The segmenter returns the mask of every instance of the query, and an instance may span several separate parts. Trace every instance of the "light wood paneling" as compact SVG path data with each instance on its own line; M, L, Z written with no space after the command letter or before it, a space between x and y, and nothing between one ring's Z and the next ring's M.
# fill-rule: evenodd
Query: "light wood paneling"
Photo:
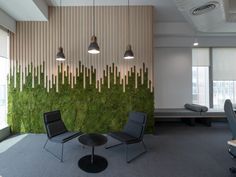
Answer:
M92 34L92 7L86 7L62 7L62 45L67 60L62 63L55 60L56 55L59 45L59 34L60 30L59 25L59 7L49 7L49 22L17 22L15 34L11 33L11 48L10 52L11 66L11 75L14 75L14 86L16 86L16 72L20 72L20 87L22 91L28 72L32 73L32 88L37 84L44 84L48 91L55 84L58 92L58 71L63 73L62 83L64 80L64 76L69 76L68 81L72 88L76 82L76 78L82 71L85 72L83 86L86 88L85 76L91 76L90 73L96 70L96 83L92 83L91 77L87 77L90 79L90 84L95 84L99 91L101 91L101 86L104 82L103 73L108 77L108 82L107 87L110 88L110 72L120 75L120 81L114 79L114 83L123 83L123 91L125 91L125 85L129 84L128 75L135 71L135 86L137 89L137 77L141 75L141 82L143 85L143 75L146 69L148 69L148 77L149 81L147 86L153 92L153 26L153 8L150 6L130 6L130 25L131 43L135 58L134 60L124 60L123 57L128 41L127 30L127 7L123 6L110 7L108 6L102 6L96 7L96 15L95 32L98 39L98 43L100 47L101 53L97 55L88 54L87 50ZM44 83L40 83L40 78L38 83L34 83L34 76L40 77L42 71L44 74ZM78 68L78 75L75 74Z

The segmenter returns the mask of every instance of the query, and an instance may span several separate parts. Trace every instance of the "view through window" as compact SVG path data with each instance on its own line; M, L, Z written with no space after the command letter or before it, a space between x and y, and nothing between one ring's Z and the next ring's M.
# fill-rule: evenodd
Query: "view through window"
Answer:
M236 81L213 81L213 107L217 109L223 109L225 100L230 98L233 103L236 103Z

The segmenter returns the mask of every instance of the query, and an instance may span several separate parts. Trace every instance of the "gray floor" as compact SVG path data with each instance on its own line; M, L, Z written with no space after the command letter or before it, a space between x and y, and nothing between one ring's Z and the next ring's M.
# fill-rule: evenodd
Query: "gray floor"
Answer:
M147 153L130 164L126 164L125 160L124 147L119 147L107 150L101 147L95 149L95 153L104 156L108 161L108 168L101 173L93 174L86 173L79 169L77 165L78 159L85 155L90 153L91 149L88 148L82 149L77 140L70 142L65 145L65 154L64 163L61 163L42 148L47 136L43 134L26 134L13 137L0 143L0 176L3 177L88 177L92 176L101 177L226 177L231 176L228 170L230 166L236 165L236 160L231 159L227 151L227 142L231 137L230 133L226 124L218 123L210 127L206 127L198 125L195 127L189 127L183 124L167 125L158 126L156 135L145 135L145 142L148 148L148 153ZM57 152L60 152L56 145L52 145L47 146ZM139 148L131 147L134 152ZM115 143L111 139L108 143Z

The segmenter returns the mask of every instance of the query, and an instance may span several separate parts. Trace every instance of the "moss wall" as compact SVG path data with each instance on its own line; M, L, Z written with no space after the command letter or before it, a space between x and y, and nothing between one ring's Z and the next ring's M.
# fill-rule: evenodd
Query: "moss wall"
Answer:
M77 79L77 83L72 89L68 82L68 78L65 76L65 84L62 84L62 74L59 72L59 92L56 92L55 84L49 92L44 88L43 84L35 84L35 88L32 88L32 76L30 73L26 78L26 82L21 93L19 87L20 73L17 73L16 84L17 82L17 87L13 88L13 77L10 78L8 101L8 122L11 127L13 132L25 132L40 133L44 132L43 117L43 113L46 112L59 109L61 111L62 117L66 125L69 130L80 130L84 132L98 132L105 133L111 131L122 129L127 120L129 111L140 111L148 113L147 132L153 132L154 121L153 117L154 105L154 96L147 87L148 83L147 72L144 72L144 85L141 84L141 78L138 76L138 88L135 88L135 76L133 72L129 78L129 82L124 93L123 90L123 85L118 84L114 84L114 76L111 72L111 88L107 88L107 77L104 76L105 79L100 92L95 87L95 73L92 74L92 85L89 84L89 78L86 79L86 89L83 88L83 72ZM41 75L41 83L44 83L43 76L43 72ZM38 83L37 77L35 77L35 83ZM120 80L118 76L116 80Z

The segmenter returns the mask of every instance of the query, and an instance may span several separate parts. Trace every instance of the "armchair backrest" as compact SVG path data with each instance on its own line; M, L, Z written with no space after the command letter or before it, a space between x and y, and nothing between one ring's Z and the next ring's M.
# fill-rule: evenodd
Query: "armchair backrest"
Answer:
M61 114L59 110L55 110L57 111L53 111L44 113L44 121L45 127L47 134L48 138L51 138L60 134L67 132L67 130L64 124L64 123L61 118Z
M224 104L224 109L229 125L231 132L233 136L233 139L236 139L236 116L234 111L233 108L232 102L228 99L227 99Z
M144 133L146 125L147 118L147 114L146 113L138 112L130 112L129 115L128 121L125 126L123 132L124 132L132 136L141 140L142 140Z

